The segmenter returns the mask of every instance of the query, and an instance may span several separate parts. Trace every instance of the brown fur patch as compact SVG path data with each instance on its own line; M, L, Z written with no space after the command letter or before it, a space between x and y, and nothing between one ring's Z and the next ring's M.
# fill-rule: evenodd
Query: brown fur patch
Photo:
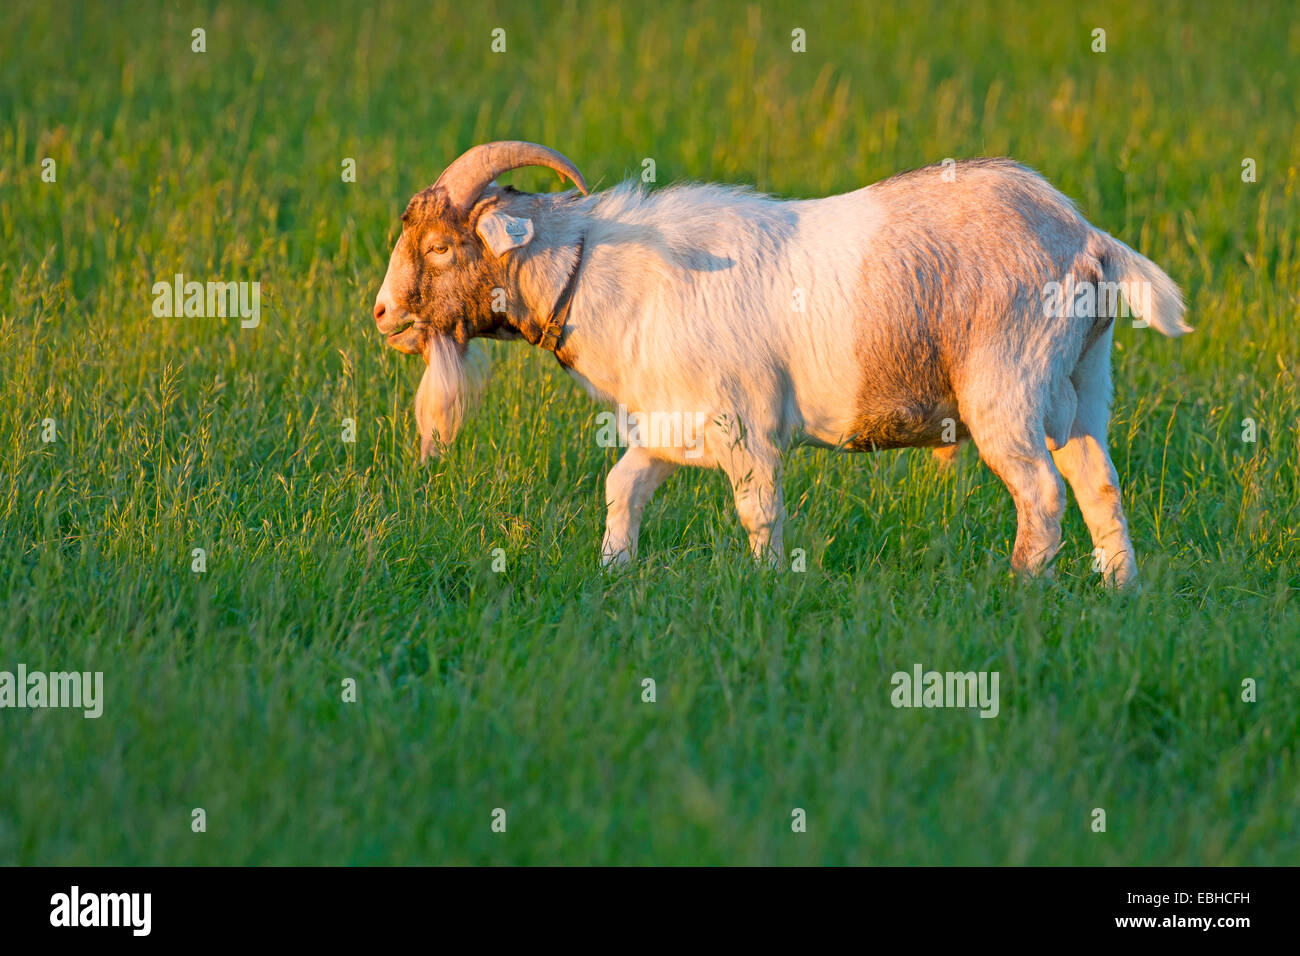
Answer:
M1037 174L1007 159L979 159L956 163L950 179L939 164L904 173L869 188L884 209L884 219L873 241L873 254L862 264L861 315L854 347L863 367L852 448L864 450L939 444L945 417L956 419L959 439L970 435L956 413L968 364L983 360L975 346L994 341L1012 353L1031 352L1039 331L1013 319L1040 307L1043 285L1061 278L1069 263L1056 261L1045 247L1043 236L1076 238L1081 251L1091 230L1073 207Z
M402 217L404 247L410 279L402 287L392 290L398 305L424 323L430 331L451 337L463 345L476 335L489 334L501 325L506 315L492 311L494 289L506 283L504 263L486 253L473 231L473 224L486 206L497 201L491 195L466 217L451 208L442 190L429 187L411 199ZM451 251L450 259L434 253L435 247L444 247Z

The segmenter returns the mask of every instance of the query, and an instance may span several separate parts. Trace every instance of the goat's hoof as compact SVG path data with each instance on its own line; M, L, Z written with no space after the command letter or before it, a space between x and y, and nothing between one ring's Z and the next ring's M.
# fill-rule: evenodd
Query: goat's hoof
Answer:
M1120 566L1103 574L1103 582L1107 588L1122 592L1135 592L1140 590L1140 584L1137 578L1136 569L1125 566Z
M614 552L603 552L600 561L602 570L609 571L626 567L630 565L632 560L631 553L627 549Z

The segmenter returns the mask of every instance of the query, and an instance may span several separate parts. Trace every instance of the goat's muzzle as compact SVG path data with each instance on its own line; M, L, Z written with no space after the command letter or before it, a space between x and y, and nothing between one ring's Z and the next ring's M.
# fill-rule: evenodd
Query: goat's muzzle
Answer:
M425 331L417 324L413 324L407 327L388 335L386 340L389 346L405 354L420 355L424 353Z
M380 333L385 335L388 344L395 349L406 354L422 354L424 350L425 328L414 316L397 308L390 308L381 300L375 305L373 314L376 326Z

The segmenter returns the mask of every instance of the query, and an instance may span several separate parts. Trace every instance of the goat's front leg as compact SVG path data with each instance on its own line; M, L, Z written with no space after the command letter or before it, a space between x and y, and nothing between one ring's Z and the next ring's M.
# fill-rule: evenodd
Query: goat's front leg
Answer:
M758 447L752 436L744 436L718 455L718 459L732 486L738 515L748 535L750 548L757 560L778 568L784 561L783 532L784 506L779 452L765 443Z
M756 559L773 567L781 567L784 561L783 532L784 507L783 496L779 475L774 472L761 479L752 479L734 487L736 508L742 524L748 534L749 545Z
M606 530L601 549L601 562L604 567L628 564L636 552L640 526L644 508L658 487L678 466L674 463L652 457L644 447L631 446L611 470L606 480L607 519Z

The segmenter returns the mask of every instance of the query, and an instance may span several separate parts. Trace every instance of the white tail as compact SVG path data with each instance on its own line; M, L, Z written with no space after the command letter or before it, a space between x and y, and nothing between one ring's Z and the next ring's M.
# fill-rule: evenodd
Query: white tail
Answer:
M1165 336L1175 338L1194 330L1183 321L1185 309L1181 293L1177 285L1154 263L1114 237L1098 230L1096 234L1101 246L1097 258L1101 260L1106 281L1120 284L1130 311ZM1138 289L1142 290L1140 294L1133 294Z

